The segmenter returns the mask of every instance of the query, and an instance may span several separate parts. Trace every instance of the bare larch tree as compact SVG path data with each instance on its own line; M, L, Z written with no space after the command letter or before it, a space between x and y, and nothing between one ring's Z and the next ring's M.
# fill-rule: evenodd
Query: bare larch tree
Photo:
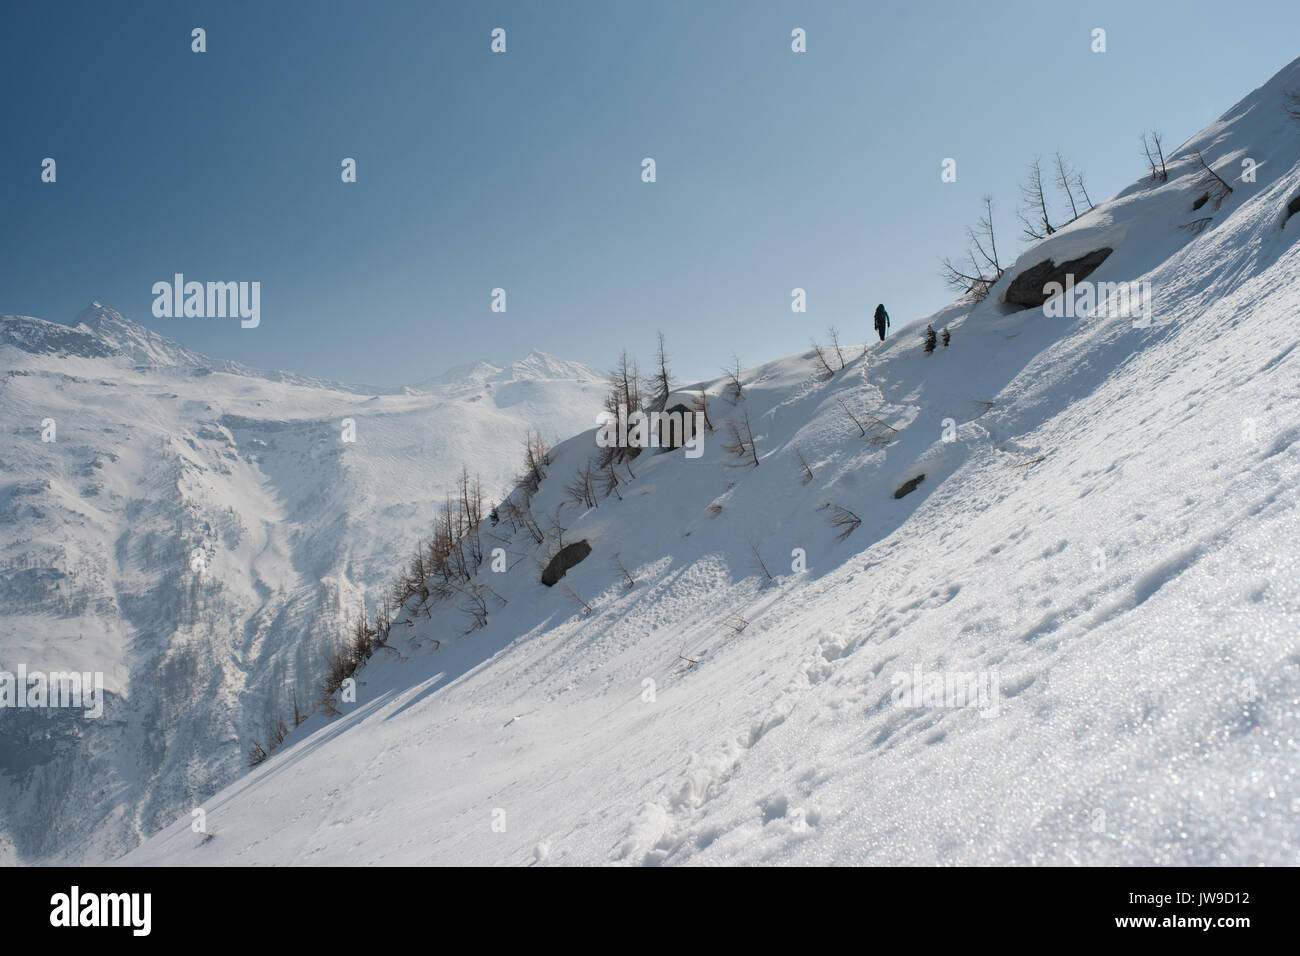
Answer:
M1079 214L1072 191L1072 177L1059 150L1055 154L1056 178L1056 184L1066 195L1070 205L1072 214L1071 221L1077 219Z
M1040 158L1035 158L1028 168L1028 178L1020 188L1025 208L1016 213L1023 226L1023 235L1027 240L1034 241L1043 239L1057 231L1051 224L1043 185Z
M1144 131L1141 137L1145 155L1150 166L1152 179L1156 182L1167 182L1167 174L1165 158L1163 154L1162 143L1162 134L1158 131Z

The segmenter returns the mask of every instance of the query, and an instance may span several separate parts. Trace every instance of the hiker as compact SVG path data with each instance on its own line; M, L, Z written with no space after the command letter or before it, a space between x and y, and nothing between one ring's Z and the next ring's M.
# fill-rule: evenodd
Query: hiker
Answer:
M874 315L874 325L881 341L885 340L886 330L890 324L889 316L882 303L877 305Z

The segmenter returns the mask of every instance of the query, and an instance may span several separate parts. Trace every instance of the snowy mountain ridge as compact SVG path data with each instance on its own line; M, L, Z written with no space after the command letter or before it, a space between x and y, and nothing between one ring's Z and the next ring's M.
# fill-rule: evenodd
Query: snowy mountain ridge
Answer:
M121 355L133 364L156 369L172 368L202 373L214 371L333 390L369 394L455 393L470 392L484 385L530 380L547 381L565 380L594 381L602 376L582 363L566 361L534 349L522 359L503 367L485 361L459 366L412 386L374 386L332 381L276 370L256 369L238 362L214 359L187 348L95 301L77 314L72 327L29 316L0 315L0 346L9 345L27 352L98 358Z
M376 654L357 674L357 698L302 724L279 753L206 802L206 835L182 818L124 858L130 864L1275 864L1299 863L1300 634L1300 359L1295 344L1300 284L1300 130L1284 111L1286 93L1300 88L1298 60L1170 155L1167 181L1145 177L1018 257L983 301L961 300L925 320L952 341L927 353L915 327L853 351L827 378L809 353L787 357L727 377L670 395L670 404L704 396L713 426L700 459L648 451L616 467L617 482L584 497L581 475L598 456L592 429L551 448L537 489L517 488L490 540L506 554L506 570L481 569L458 597L410 604L391 631L391 653ZM1150 322L1097 307L1061 319L1007 297L1030 270L1087 259L1089 283L1150 283ZM1197 153L1225 177L1249 158L1259 173L1214 201ZM997 706L976 706L950 689L972 677ZM559 563L567 573L551 588L539 576Z

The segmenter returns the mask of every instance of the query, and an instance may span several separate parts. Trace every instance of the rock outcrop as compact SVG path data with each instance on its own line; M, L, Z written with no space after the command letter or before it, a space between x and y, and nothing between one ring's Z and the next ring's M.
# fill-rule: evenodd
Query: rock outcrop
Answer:
M902 485L893 493L893 497L897 499L901 498L913 491L923 481L925 474L920 474L909 480Z
M1044 289L1049 283L1056 282L1064 288L1067 276L1073 276L1073 282L1078 283L1088 276L1109 257L1113 250L1107 247L1090 252L1083 256L1057 265L1049 259L1021 273L1010 284L1004 297L1005 302L1025 308L1039 307L1051 297Z
M564 577L568 570L580 563L591 553L592 549L586 541L582 540L570 544L560 549L553 557L543 572L540 582L550 587Z

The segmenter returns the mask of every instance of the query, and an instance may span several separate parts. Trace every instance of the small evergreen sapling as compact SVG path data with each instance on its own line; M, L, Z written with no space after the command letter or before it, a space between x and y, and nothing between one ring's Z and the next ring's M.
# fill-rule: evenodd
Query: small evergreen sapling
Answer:
M937 343L937 336L931 325L927 325L924 340L924 351L928 354L933 352Z
M945 327L942 332L941 338L943 347L948 347L950 340L950 334L949 330Z

